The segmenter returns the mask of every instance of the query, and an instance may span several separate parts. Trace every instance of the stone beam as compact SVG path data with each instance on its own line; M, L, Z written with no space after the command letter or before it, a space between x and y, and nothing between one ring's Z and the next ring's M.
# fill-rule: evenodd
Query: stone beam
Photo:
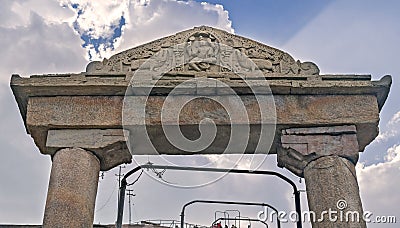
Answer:
M357 163L359 147L357 139L357 130L355 125L345 125L343 126L317 127L309 128L295 128L283 130L281 138L281 147L278 151L278 166L286 168L298 176L305 177L307 197L310 211L315 212L316 218L311 220L314 227L328 228L341 227L347 227L362 228L366 227L366 222L362 220L363 212L355 170L355 164ZM359 219L354 220L348 219L344 216L340 219L340 214L353 213L357 214ZM335 211L336 221L334 217L329 217L329 211ZM324 220L317 220L323 215Z
M289 127L304 126L317 126L355 124L358 130L357 137L359 141L359 151L363 151L364 147L370 143L378 134L379 110L375 95L274 95L277 119L276 124L276 135L279 135L281 130ZM29 99L26 122L28 130L43 153L51 154L54 150L46 148L47 130L52 129L99 129L122 128L122 109L124 96L60 96L58 97L33 97ZM229 132L230 118L220 114L225 112L221 106L214 103L206 102L196 99L189 103L180 115L180 125L188 131L195 132L198 128L198 124L204 116L217 116L216 124L222 132ZM149 96L148 101L149 110L146 114L146 122L150 137L160 153L171 154L177 154L182 153L174 148L162 134L161 123L161 109L166 96ZM256 126L260 123L258 105L255 99L250 96L243 95L244 104L251 115L249 124ZM250 136L250 144L246 152L252 153L258 140L258 131L254 130ZM216 145L204 153L211 153L222 146ZM128 99L141 99L141 96L133 96ZM270 153L276 153L276 147L272 147ZM132 106L132 115L137 112Z
M46 148L47 131L54 129L121 129L123 101L132 73L107 73L91 73L52 75L34 75L29 78L23 78L14 74L11 80L11 87L16 99L28 133L32 136L40 151L45 154L53 154L53 150ZM295 80L289 75L275 75L267 79L274 96L278 118L275 135L274 145L279 144L280 130L295 127L310 127L330 125L356 125L360 152L378 135L379 112L386 100L392 81L390 76L386 76L378 81L371 81L371 75L298 75ZM155 120L147 126L151 134L152 142L160 149L159 153L172 154L183 154L166 141L165 137L160 137L159 112L155 112L148 115L149 120ZM169 80L160 80L152 90L149 107L157 109L171 90L183 80L176 77ZM246 97L250 92L245 83L238 80L229 80L223 79L239 96ZM197 130L198 119L193 118L194 125L187 121L182 123L182 127L190 131ZM257 139L257 132L253 138L250 134L250 142L245 152L252 153ZM224 134L230 130L221 122L218 127ZM222 147L218 145L203 153L215 153ZM146 87L146 81L136 81L135 86ZM221 95L218 87L214 89L215 95ZM276 145L268 152L276 154ZM252 103L249 99L247 106L252 108ZM215 115L221 110L216 109ZM256 123L253 128L258 128Z

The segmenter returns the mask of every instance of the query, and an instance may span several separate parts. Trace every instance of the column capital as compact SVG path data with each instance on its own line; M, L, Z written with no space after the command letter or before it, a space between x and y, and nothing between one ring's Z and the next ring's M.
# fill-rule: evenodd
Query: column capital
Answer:
M354 164L356 164L358 160L358 153L359 147L357 139L357 134L356 126L352 125L346 125L342 126L313 127L307 128L293 128L282 130L281 140L281 145L277 151L278 163L278 167L285 167L298 176L304 177L304 169L310 162L324 156L337 156L345 158L352 162Z
M49 130L47 136L46 147L54 153L59 150L65 148L81 148L92 152L100 161L100 167L103 172L124 163L130 163L132 159L132 156L126 144L125 136L128 136L129 132L121 129L61 129L59 130Z

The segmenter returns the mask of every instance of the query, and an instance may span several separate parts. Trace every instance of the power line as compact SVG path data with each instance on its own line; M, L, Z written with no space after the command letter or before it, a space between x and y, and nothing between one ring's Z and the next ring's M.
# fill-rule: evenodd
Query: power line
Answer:
M105 203L98 209L94 212L97 212L101 210L109 203L111 199L113 194L114 194L116 187L117 182L116 184L115 182L115 184L112 191L109 196Z
M135 179L136 180L131 183L128 183L127 186L130 186L136 183L139 179L143 173L143 170L142 170L138 177Z

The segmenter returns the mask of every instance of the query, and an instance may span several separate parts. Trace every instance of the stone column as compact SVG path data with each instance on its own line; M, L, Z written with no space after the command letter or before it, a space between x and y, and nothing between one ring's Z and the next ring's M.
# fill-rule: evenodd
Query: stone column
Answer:
M44 217L43 222L43 227L92 227L93 225L95 203L97 191L100 167L100 163L98 158L93 153L80 148L72 148L70 149L60 149L53 157L53 162L51 171Z
M58 130L49 130L47 136L46 147L49 151L53 151L53 161L43 222L43 227L93 227L94 211L100 170L105 171L124 163L129 163L131 160L131 155L127 147L123 129L60 129ZM129 134L125 131L125 135Z
M363 218L363 212L355 170L355 164L357 163L359 150L356 131L356 126L350 126L317 127L313 128L296 128L283 130L281 138L282 147L278 152L278 166L287 168L298 176L305 178L307 195L310 212L315 214L315 219L311 219L313 227L322 228L335 228L340 227L363 228L367 226Z

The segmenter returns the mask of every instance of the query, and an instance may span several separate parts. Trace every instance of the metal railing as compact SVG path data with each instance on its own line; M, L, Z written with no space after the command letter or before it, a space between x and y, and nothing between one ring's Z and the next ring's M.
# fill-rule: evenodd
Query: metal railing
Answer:
M298 219L296 224L298 228L302 227L301 215L300 194L295 183L285 176L277 172L272 171L258 170L231 169L215 168L193 167L170 166L160 165L147 164L141 165L136 167L130 171L126 174L124 176L121 181L120 196L118 201L117 222L116 224L117 228L122 228L123 209L124 205L125 195L126 188L128 184L127 182L127 178L138 171L142 169L165 169L187 171L193 171L214 172L218 172L237 173L241 174L262 175L271 175L277 177L286 182L292 186L295 200L295 210L298 215Z
M266 227L267 228L269 227L267 223L264 221L257 219L252 219L247 217L243 217L227 218L222 218L222 217L217 219L213 222L211 227L215 227L214 226L218 221L225 220L235 220L236 223L236 220L243 221L249 221L250 225L252 220L257 222L263 223ZM240 225L240 222L239 223Z
M185 210L187 206L197 203L217 204L240 205L249 206L261 206L268 207L275 211L277 216L277 227L280 228L281 226L278 214L279 214L277 209L274 207L266 203L248 202L227 201L208 200L194 200L185 204L182 209L181 214L181 227L183 227L184 223L185 214ZM227 220L231 220L229 217L225 219Z

